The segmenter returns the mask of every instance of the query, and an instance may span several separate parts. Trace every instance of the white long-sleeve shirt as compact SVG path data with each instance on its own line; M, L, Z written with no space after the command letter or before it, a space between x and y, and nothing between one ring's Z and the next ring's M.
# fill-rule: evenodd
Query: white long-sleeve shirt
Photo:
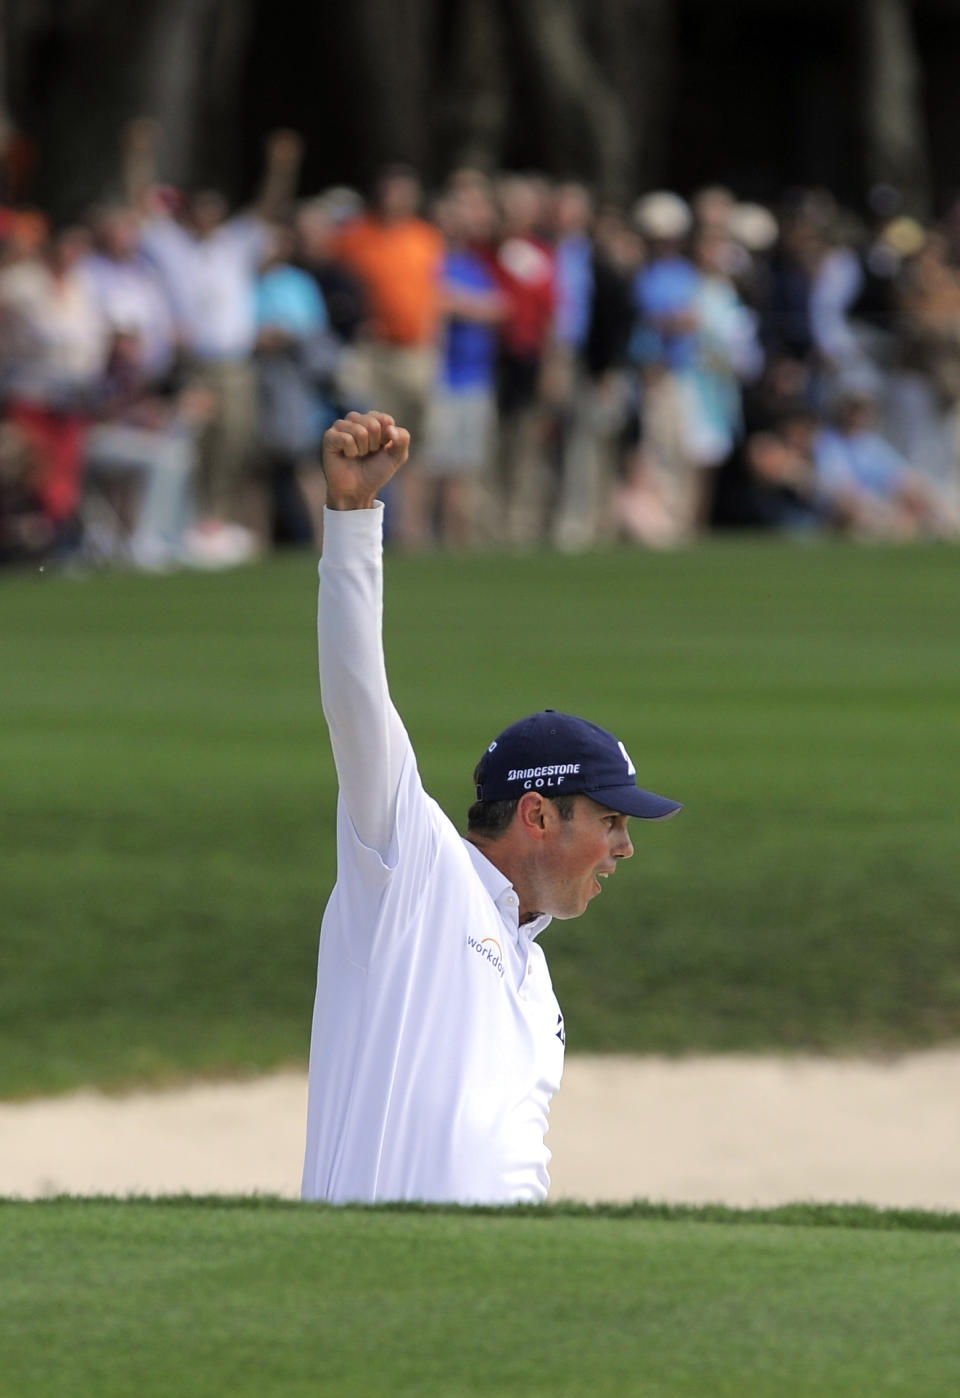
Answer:
M303 1198L339 1202L393 1200L502 1204L545 1199L549 1184L546 1134L550 1099L561 1081L564 1047L564 1025L537 936L550 920L542 916L520 927L518 896L506 877L459 833L422 787L412 746L389 696L382 647L382 506L368 511L327 512L320 575L319 639L322 695L340 784L337 823L338 876L322 924L313 1028Z

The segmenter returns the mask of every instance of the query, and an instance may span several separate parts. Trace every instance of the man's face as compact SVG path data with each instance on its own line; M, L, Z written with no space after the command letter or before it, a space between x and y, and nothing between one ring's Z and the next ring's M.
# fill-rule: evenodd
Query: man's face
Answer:
M474 187L465 189L455 197L455 207L458 224L458 233L467 243L485 243L493 238L496 228L496 211L491 199L483 188Z
M336 248L337 230L333 220L325 211L309 209L301 212L297 222L297 230L304 253L308 261L324 262L332 259Z
M559 237L581 235L589 230L592 218L592 211L590 195L584 186L574 183L566 183L557 189L554 196L553 210L555 231Z
M540 208L540 203L537 190L532 181L520 176L508 176L501 181L499 187L499 200L507 232L517 235L529 233L534 229Z
M133 256L139 242L139 228L136 216L132 211L111 209L103 218L98 229L100 240L107 255L116 260L125 260Z
M577 795L575 802L573 818L562 820L554 806L550 813L552 819L544 840L534 893L538 911L560 919L570 919L582 914L590 901L602 891L602 881L615 871L619 860L633 855L633 847L628 832L629 817L609 809L585 795Z
M868 398L856 397L851 395L843 400L838 413L840 424L843 431L851 434L870 430L874 426L876 414L873 401Z
M388 220L398 221L415 217L419 208L421 197L421 188L418 180L412 174L400 173L391 173L382 178L378 187L378 204L382 217Z
M215 191L210 190L200 192L191 200L190 213L194 231L199 237L205 237L214 232L226 218L227 210L226 202L220 194Z

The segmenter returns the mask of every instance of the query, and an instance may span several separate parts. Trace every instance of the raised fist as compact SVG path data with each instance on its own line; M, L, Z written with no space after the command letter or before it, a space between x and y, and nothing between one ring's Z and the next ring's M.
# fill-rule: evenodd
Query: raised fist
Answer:
M392 416L373 410L366 413L352 412L338 421L325 433L323 441L323 468L327 483L327 503L330 508L343 510L372 508L378 492L392 477L409 456L410 432L396 425Z

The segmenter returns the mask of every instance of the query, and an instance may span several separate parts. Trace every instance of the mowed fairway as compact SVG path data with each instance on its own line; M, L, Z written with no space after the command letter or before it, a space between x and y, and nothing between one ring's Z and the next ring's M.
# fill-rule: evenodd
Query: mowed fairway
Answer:
M960 1218L916 1216L910 1229L863 1211L809 1210L805 1227L716 1212L723 1222L701 1222L692 1211L661 1220L639 1209L620 1217L543 1210L537 1214L344 1210L250 1202L158 1203L56 1202L0 1206L0 1283L4 1320L0 1335L0 1393L5 1398L175 1398L271 1398L489 1395L498 1398L882 1398L953 1398L960 1389L960 1344L956 1300Z
M414 739L427 785L458 820L472 797L469 771L492 735L522 713L545 705L587 714L624 737L643 783L687 802L679 820L636 830L637 852L578 923L555 924L544 937L573 1052L804 1047L871 1050L960 1037L960 882L957 878L957 774L960 757L959 552L947 547L880 549L719 541L692 553L389 559L386 645L394 694ZM219 576L61 578L48 572L4 580L0 589L3 971L0 981L0 1096L266 1068L305 1059L319 921L333 874L334 781L316 687L314 561L302 555Z

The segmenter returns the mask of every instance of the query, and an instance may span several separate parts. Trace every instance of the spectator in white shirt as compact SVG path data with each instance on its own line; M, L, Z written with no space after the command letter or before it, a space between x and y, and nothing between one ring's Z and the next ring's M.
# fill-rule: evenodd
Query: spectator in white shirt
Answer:
M84 261L88 243L84 230L73 228L56 235L39 255L15 262L0 272L0 387L6 414L28 444L37 462L37 490L46 515L58 539L68 539L80 500L84 444L97 386L105 364L109 345L109 328L98 305Z
M301 157L301 140L292 132L276 132L268 142L264 179L255 207L229 218L225 199L213 190L200 191L187 200L182 220L173 218L156 192L156 129L151 122L139 121L128 132L127 175L129 192L144 216L141 237L142 250L157 268L169 295L194 382L211 394L217 408L202 437L198 487L201 528L197 545L207 536L212 556L220 554L227 533L237 546L237 561L257 550L254 526L257 522L259 493L251 479L256 464L257 390L252 356L257 337L256 286L259 269L268 248L268 220L278 215L290 201Z
M132 207L112 204L95 210L92 221L94 248L85 263L101 313L113 331L120 330L137 335L142 372L151 380L158 381L172 369L177 349L174 315L170 296L156 268L140 250L140 220Z

